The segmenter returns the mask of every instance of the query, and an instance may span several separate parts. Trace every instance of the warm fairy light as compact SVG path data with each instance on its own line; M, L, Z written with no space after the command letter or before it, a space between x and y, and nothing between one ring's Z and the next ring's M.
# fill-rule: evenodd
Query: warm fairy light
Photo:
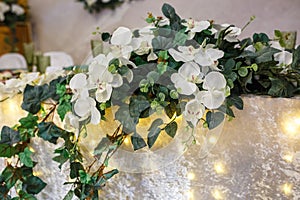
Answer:
M195 178L195 174L190 172L190 174L189 172L187 176L189 180L194 180Z
M289 195L291 195L293 186L291 183L286 183L282 185L282 190L284 194L288 196Z
M213 198L217 200L223 200L224 198L224 194L221 190L217 189L213 189L215 190L212 190L211 195L212 193Z
M217 143L217 138L215 136L211 136L209 137L209 141L212 145L213 144Z
M225 174L226 172L225 166L223 162L219 161L214 164L214 169L217 174Z
M35 151L33 147L29 146L29 150L34 153Z
M284 157L282 157L285 161L290 163L293 162L294 156L294 154L292 153L286 153L286 154L282 156Z
M124 140L124 144L127 145L131 144L130 143L130 141L128 137L127 136Z
M35 176L41 176L43 173L40 171L34 171L33 174Z
M194 199L194 195L192 190L189 190L186 194L188 200L193 200Z
M282 128L285 134L286 134L292 137L299 136L300 134L300 114L298 113L296 114L287 114L284 118L283 122L282 123Z

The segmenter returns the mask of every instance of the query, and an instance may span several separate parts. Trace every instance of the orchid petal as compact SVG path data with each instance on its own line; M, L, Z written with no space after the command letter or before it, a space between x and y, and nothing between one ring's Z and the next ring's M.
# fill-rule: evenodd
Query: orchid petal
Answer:
M203 89L222 89L226 87L226 80L223 74L222 73L213 71L213 72L208 73L204 79Z
M125 27L119 27L118 29L113 32L111 39L111 44L116 45L127 45L131 42L132 38L132 34L131 30Z
M119 74L113 74L112 78L113 76L113 78L111 82L109 82L112 86L113 87L119 87L123 84L123 80L121 75Z
M169 54L173 57L175 61L180 62L178 61L188 62L193 60L194 58L194 56L193 55L189 55L179 52L172 48L168 50Z
M106 87L102 90L98 89L95 94L96 98L97 101L101 103L104 102L108 101L110 99L112 91L112 86L110 84L106 84Z
M70 81L70 88L73 89L77 89L82 88L87 85L86 75L82 73L81 73L74 75Z
M81 117L83 117L87 115L90 111L90 106L89 101L85 98L81 98L77 100L74 105L74 110L77 115Z

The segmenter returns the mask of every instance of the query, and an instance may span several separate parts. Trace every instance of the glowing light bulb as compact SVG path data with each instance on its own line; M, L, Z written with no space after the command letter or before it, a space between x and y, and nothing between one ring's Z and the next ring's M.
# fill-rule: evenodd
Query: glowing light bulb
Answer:
M289 163L293 162L294 156L294 154L292 153L286 153L286 154L282 156L284 157L282 157L285 161Z
M282 129L284 133L291 137L300 136L300 115L299 113L293 114L287 114L283 117L284 121L283 119L281 126L282 124Z
M212 145L213 144L217 143L217 138L215 136L211 136L210 138L209 136L209 141Z
M194 195L192 190L189 190L186 194L188 200L193 200L194 199Z
M124 140L124 144L127 145L131 144L130 143L130 141L128 137L127 136Z
M189 174L188 172L187 178L190 180L194 180L195 178L195 174L190 172Z
M217 189L213 189L215 190L212 190L211 195L212 193L213 198L217 200L223 200L224 198L224 194L221 190Z
M293 186L291 183L286 183L282 185L282 190L285 195L287 195L287 196L292 194L292 190Z
M225 164L224 166L223 162L219 161L220 162L216 162L214 165L214 169L217 174L225 174L226 173Z

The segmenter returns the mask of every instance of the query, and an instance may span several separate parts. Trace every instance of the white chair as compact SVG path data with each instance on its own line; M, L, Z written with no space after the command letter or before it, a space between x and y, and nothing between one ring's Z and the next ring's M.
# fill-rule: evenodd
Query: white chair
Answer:
M50 61L51 65L49 66L60 67L66 67L74 65L73 58L68 54L64 52L60 51L49 51L51 52L46 52L45 51L44 56L50 56Z
M5 53L7 54L3 54L0 58L0 70L5 70L10 69L8 70L19 69L27 69L27 64L25 59L23 55L18 53Z

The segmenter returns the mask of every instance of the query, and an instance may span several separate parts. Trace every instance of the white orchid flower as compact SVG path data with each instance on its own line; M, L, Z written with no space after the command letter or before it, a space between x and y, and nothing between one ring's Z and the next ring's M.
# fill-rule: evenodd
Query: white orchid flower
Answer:
M72 102L79 98L89 97L88 90L87 85L88 87L87 77L84 73L80 73L75 75L74 75L70 81L69 85L73 93L73 95L71 101Z
M199 51L195 54L195 59L194 57L195 62L204 67L204 66L208 66L212 68L214 70L219 71L219 69L217 67L218 63L218 59L222 58L224 56L224 52L218 49L213 48L213 46L211 45L206 45L205 49L201 46Z
M86 2L88 6L92 6L93 4L97 2L97 0L86 0Z
M196 63L192 62L188 62L186 63L185 63L179 68L178 73L175 73L171 75L171 80L174 84L180 94L189 95L194 94L192 93L196 92L197 88L196 84L199 83L203 82L202 81L203 74L201 73L200 68Z
M220 32L226 29L227 27L228 29L226 31L226 36L223 38L229 42L236 42L238 41L237 37L241 34L241 29L237 27L233 26L232 26L229 24L224 24L218 25L220 24L214 24L214 30L215 28L217 35L216 33L216 37L218 37ZM229 27L230 26L232 27Z
M186 104L185 109L183 113L184 119L192 123L194 127L196 127L199 120L200 119L201 119L205 111L205 107L196 99L193 99Z
M190 40L194 37L197 32L200 32L206 29L210 26L210 22L206 21L196 21L192 19L188 19L187 22L181 24L186 27L186 32L188 32L188 38L186 39Z
M77 100L74 105L74 110L75 114L84 119L88 118L89 116L91 117L90 122L93 124L97 124L99 123L101 119L101 115L99 111L96 107L96 102L93 98L89 97L82 97L78 99Z
M8 6L5 2L0 2L0 21L4 21L5 19L5 18L4 14L10 10L9 4Z
M281 51L282 52L275 53L274 56L274 60L280 62L276 65L279 66L287 66L291 64L293 60L293 54L287 51L285 51L285 49L280 45L279 41L271 41L270 43L271 47L272 47Z
M274 56L274 60L280 62L276 65L279 66L287 66L291 64L292 64L293 58L293 54L287 51L280 51L282 52L275 53Z
M140 40L133 38L133 34L132 34L131 30L125 27L120 27L114 31L111 38L111 44L114 46L111 46L111 51L115 58L123 57L127 59L129 59L132 51L136 50L140 45Z
M208 90L206 91L200 91L196 96L196 98L208 108L211 109L215 109L221 106L223 103L225 99L226 91L226 80L224 76L219 72L214 71L207 74L204 79L203 85L203 89Z
M124 83L120 74L112 74L112 73L108 71L108 67L111 55L106 56L102 54L101 54L94 58L94 59L90 65L89 66L89 70L88 75L89 73L88 81L90 85L91 89L96 89L96 100L99 102L105 102L110 99L113 87L118 87L120 86Z
M19 16L24 14L25 12L24 8L23 8L20 6L16 4L12 4L11 11L12 9L12 12Z
M169 54L173 57L175 61L179 62L180 61L185 62L189 62L194 60L195 58L195 54L199 52L200 50L201 49L196 49L192 46L179 46L178 49L179 51L176 50L172 48L168 50Z

